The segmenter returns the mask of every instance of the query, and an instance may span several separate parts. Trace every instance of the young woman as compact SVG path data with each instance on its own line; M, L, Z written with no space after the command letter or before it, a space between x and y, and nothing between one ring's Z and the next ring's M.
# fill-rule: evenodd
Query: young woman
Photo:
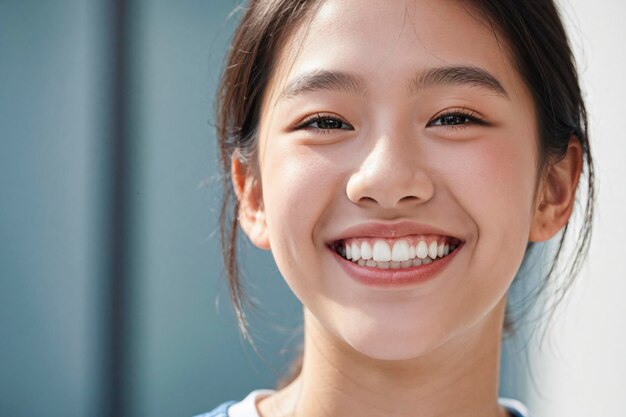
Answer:
M235 235L239 225L255 246L271 251L283 277L304 306L304 355L292 378L279 390L255 390L242 401L225 403L204 416L258 417L300 416L367 417L497 417L530 415L519 401L497 397L501 338L513 325L507 314L507 292L534 243L557 236L559 257L564 240L578 239L568 276L573 277L587 249L593 205L593 167L586 131L586 115L571 53L560 18L551 0L391 0L257 0L250 3L234 36L218 99L218 131L226 183L222 237L232 296L245 334L241 287L237 273ZM572 235L568 228L581 175L586 175L589 187L582 228ZM232 190L235 197L233 223L225 224Z

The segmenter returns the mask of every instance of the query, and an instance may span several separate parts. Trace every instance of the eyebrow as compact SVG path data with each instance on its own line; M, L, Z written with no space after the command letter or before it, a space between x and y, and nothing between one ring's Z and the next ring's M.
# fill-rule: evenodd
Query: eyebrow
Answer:
M491 74L482 68L473 66L447 66L432 68L420 71L409 81L408 88L410 94L433 86L468 86L477 87L489 90L505 98L510 99L507 92L499 81ZM290 81L279 96L279 100L291 98L307 93L325 90L337 90L360 95L367 95L366 83L362 77L356 74L342 71L328 70L315 70L303 74Z
M447 66L445 67L438 67L419 72L409 83L409 90L413 92L434 86L470 86L482 88L489 90L505 98L510 99L509 95L500 82L491 74L482 68L473 66Z
M283 91L280 96L281 100L312 92L323 90L339 90L354 94L366 95L367 93L364 80L358 75L342 71L320 70L316 70L311 72L300 75L290 82Z

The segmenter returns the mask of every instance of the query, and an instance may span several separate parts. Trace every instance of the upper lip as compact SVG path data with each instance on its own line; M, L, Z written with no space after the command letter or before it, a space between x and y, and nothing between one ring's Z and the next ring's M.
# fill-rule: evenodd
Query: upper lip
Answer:
M403 221L392 223L370 222L356 225L343 230L334 241L338 241L358 237L387 238L397 238L412 235L436 235L453 237L462 241L465 240L453 234L449 231L430 225L409 221Z

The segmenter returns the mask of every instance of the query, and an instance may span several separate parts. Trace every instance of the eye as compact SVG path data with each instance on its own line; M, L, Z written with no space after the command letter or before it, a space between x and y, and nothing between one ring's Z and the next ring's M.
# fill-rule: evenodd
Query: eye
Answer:
M295 127L294 130L304 129L320 131L323 133L327 133L331 130L355 130L352 126L337 116L331 115L316 114L306 118Z
M486 122L475 113L475 112L464 109L462 110L455 110L444 113L431 121L427 126L442 126L448 128L463 128L464 126L473 124L480 125L486 125Z

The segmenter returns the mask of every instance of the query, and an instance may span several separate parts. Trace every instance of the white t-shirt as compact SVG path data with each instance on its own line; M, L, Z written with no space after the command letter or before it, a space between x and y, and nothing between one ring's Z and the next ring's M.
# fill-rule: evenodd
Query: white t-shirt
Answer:
M266 389L259 389L251 392L241 401L231 405L228 409L228 417L260 417L256 407L257 397L271 394L275 391ZM518 400L507 398L499 398L498 400L499 404L505 408L513 417L531 417L526 407Z

